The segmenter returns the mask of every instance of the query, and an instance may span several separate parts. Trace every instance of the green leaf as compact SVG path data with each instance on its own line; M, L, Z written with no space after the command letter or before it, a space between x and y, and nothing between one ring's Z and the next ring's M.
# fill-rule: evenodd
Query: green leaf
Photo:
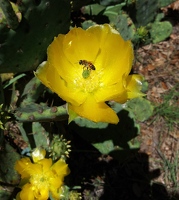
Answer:
M3 87L4 89L8 87L8 86L12 84L21 78L27 75L25 74L19 74L18 76L14 77L14 78L9 80L8 83L6 83Z

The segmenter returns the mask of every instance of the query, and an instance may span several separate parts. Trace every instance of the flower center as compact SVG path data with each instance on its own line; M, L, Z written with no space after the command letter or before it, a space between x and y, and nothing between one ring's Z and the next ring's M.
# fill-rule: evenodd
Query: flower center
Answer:
M75 86L79 89L80 88L83 92L88 93L92 93L96 91L98 89L103 86L103 83L101 81L101 77L103 73L103 71L101 70L93 69L87 67L89 66L85 66L81 68L79 73L74 81Z
M42 174L36 174L32 176L31 176L30 180L31 184L38 188L41 187L39 188L44 187L46 187L44 188L48 187L49 183L49 179L46 175L45 177L45 174L41 173Z

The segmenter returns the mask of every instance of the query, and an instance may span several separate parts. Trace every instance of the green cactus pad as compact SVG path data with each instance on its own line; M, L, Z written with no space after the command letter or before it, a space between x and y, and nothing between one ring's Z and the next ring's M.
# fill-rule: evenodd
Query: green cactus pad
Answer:
M115 27L119 32L125 41L126 40L131 40L135 33L135 27L131 19L128 15L123 12L122 11L122 7L125 6L125 3L121 3L114 6L108 6L103 13L103 15L108 17L111 25Z
M23 72L33 70L42 62L45 57L48 45L52 42L53 38L60 33L65 33L68 31L70 20L70 2L65 0L58 1L54 0L49 1L47 0L41 0L39 4L35 3L35 1L29 0L22 0L19 5L19 10L22 15L22 19L18 27L15 31L8 28L5 24L0 24L0 73L13 72Z
M22 96L26 96L26 99L20 104L22 105L34 102L38 99L41 93L43 92L44 88L45 87L37 77L35 77L31 79L26 85L23 92Z
M81 24L83 29L85 30L91 26L95 25L96 23L91 20L86 20Z
M24 106L17 108L15 113L14 115L19 122L35 122L35 121L39 122L56 121L60 121L64 120L68 118L67 111L65 107L66 106L62 106L56 107L57 106L52 107L48 107L46 104L42 104L30 103Z
M162 41L169 37L172 32L172 24L170 22L166 21L162 22L156 22L152 24L150 32L152 40L153 43L157 43Z
M49 134L45 129L40 122L34 122L32 123L26 123L24 124L20 123L19 122L18 127L20 131L24 141L28 144L28 148L32 149L37 147L41 147L47 149L50 142L49 139Z
M114 23L114 24L116 28L119 32L125 41L126 40L131 40L134 36L136 27L135 29L135 26L132 21L127 14L120 14L122 15L118 15L115 20Z
M164 7L167 6L172 3L176 1L177 0L158 0L159 4L160 7Z
M91 4L93 5L88 5L83 7L82 12L85 14L94 15L98 15L101 11L105 10L105 7L101 5L97 4Z
M108 125L108 123L100 122L97 123L81 117L78 117L74 119L75 123L82 127L95 128L97 128L102 129L107 127Z
M87 126L81 127L75 123L71 123L70 125L70 129L73 133L77 133L82 138L86 141L90 142L100 153L105 154L111 154L115 153L114 157L118 159L118 160L122 160L121 153L122 152L126 150L130 155L130 151L139 148L139 144L136 138L139 132L139 127L135 123L133 119L129 116L129 112L125 110L121 110L118 114L120 120L118 124L116 125L108 124L108 126L106 127L99 127L93 125L92 128L87 128ZM96 123L96 125L98 124L100 123ZM126 154L124 157L126 158Z
M6 22L10 28L15 29L18 27L19 23L18 17L17 17L16 13L17 9L13 9L16 7L15 4L10 3L10 1L5 0L1 0L0 2L0 6L3 12L3 18L5 18Z
M130 113L130 116L133 118L138 120L142 122L146 120L150 117L152 116L153 112L153 107L150 102L150 101L147 100L143 98L134 98L136 99L132 99L126 103L126 111L127 109Z
M18 175L14 169L14 165L16 160L20 159L20 155L7 143L6 143L4 148L0 151L0 158L1 162L0 169L0 181L5 183L12 184L17 184L19 180L19 176Z
M32 124L33 138L34 136L35 146L37 147L41 147L47 149L50 142L49 139L49 134L41 124L42 123L37 122L33 122Z
M137 23L139 27L142 26L146 26L148 23L153 21L157 13L158 7L158 1L154 0L149 0L151 1L145 0L136 0L136 17Z

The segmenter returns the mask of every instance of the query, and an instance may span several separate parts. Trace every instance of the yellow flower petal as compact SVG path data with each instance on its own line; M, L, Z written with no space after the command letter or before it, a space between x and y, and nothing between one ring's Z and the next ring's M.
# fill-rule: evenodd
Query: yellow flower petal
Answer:
M35 74L42 82L45 86L49 88L54 92L58 94L62 99L75 105L79 105L83 103L85 101L87 94L83 93L81 90L81 88L77 87L75 84L68 82L60 76L56 69L52 65L51 67L47 61L45 64L39 66L39 67L35 73ZM73 81L74 81L72 77L71 79ZM78 96L77 94L78 91ZM69 77L70 79L70 76Z
M88 33L82 29L80 28L74 28L65 36L61 34L59 34L57 38L54 39L53 43L49 46L48 51L48 59L49 65L55 66L55 70L57 70L59 74L66 82L71 81L69 82L73 83L76 76L81 76L83 67L79 64L79 61L82 60L86 59L92 61L94 61L98 51L98 48L95 48L97 44L98 44L98 39L94 36ZM90 41L95 40L92 42ZM94 46L95 43L95 47Z
M64 160L61 159L59 160L55 163L53 165L51 168L51 169L53 172L54 173L58 175L59 176L60 175L61 177L61 175L65 176L69 174L70 172L70 171L67 164L66 164Z
M36 71L35 73L34 71L35 76L39 79L40 79L40 80L45 86L49 88L53 91L54 90L50 87L49 82L49 80L48 82L46 75L47 77L47 73L49 69L49 65L47 61L45 61L41 63Z
M49 170L52 165L52 159L50 158L48 159L44 158L46 159L39 160L38 163L39 164L43 167L42 168L43 172L45 172Z
M143 96L145 95L141 92L140 92L142 88L142 85L143 77L139 75L135 74L131 75L129 75L126 80L127 86L127 93L128 99L136 98L137 97Z
M110 85L122 80L122 76L125 74L129 74L131 69L134 56L133 53L133 49L132 45L130 41L124 41L120 34L110 26L106 24L104 25L98 25L90 27L87 31L92 33L96 35L97 39L98 37L100 41L100 52L98 55L94 64L96 68L100 70L103 69L104 75L101 81L107 85Z
M19 194L20 199L23 200L35 200L34 193L33 192L33 188L31 184L27 184L23 186L22 190Z
M75 88L71 86L69 82L67 82L61 77L56 73L54 74L52 70L50 73L49 71L48 77L47 77L50 82L51 87L53 87L54 92L56 92L62 99L75 105L79 105L83 103L85 101L87 94L83 93L80 88L75 87Z
M102 102L112 100L114 99L123 93L125 90L123 83L123 81L121 81L117 83L109 86L104 87L100 87L96 93L94 93L94 96L96 100L96 102Z
M57 189L55 188L51 188L51 190L50 191L52 196L54 200L57 200L62 199L60 197L63 191L62 188Z
M71 62L65 55L63 51L63 41L65 36L61 34L59 34L57 38L54 38L54 40L52 44L48 47L48 52L47 50L48 56L48 61L49 65L53 67L55 69L53 70L49 70L53 73L58 73L66 82L70 81L73 77L74 75L74 71L78 72L79 71L74 68L76 68L75 64L78 64L78 62L72 63Z
M124 92L119 95L118 96L118 97L113 99L113 101L117 102L121 104L125 103L128 99L128 97L127 90L124 91Z
M66 56L72 64L75 64L75 62L79 62L79 60L87 60L93 62L95 60L99 50L99 44L98 39L95 34L91 34L91 33L86 31L81 28L73 28L65 37L63 43L63 50Z
M32 177L34 174L38 174L41 173L42 169L42 165L41 165L37 163L36 164L32 164L30 167L29 169L28 167L28 172Z
M125 88L125 92L124 92L116 98L113 100L120 103L124 103L128 100L134 98L143 96L145 95L141 92L139 91L141 90L143 77L139 75L135 74L133 75L129 75L126 79Z
M17 161L16 161L15 165L15 169L21 176L21 178L26 178L30 177L29 170L29 168L31 168L33 164L31 162L30 158L26 157L27 158L23 158Z
M93 97L89 96L85 103L80 106L74 106L69 104L69 109L71 109L78 114L78 115L93 121L96 122L105 122L109 123L116 124L120 121L119 120L116 113L108 106L104 103L96 103L96 101Z
M59 177L61 176L53 178L50 180L50 186L49 190L52 191L54 191L54 188L56 190L62 186L64 180L64 176Z
M35 198L35 200L37 199L40 200L47 200L49 196L49 192L48 187L47 185L43 185L43 187L39 187L38 189L38 187L34 187L33 189L33 193Z

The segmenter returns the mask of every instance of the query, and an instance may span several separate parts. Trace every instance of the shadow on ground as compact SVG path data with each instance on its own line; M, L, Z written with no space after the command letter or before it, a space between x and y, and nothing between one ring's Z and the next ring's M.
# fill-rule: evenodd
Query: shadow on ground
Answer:
M117 160L113 159L110 155L103 156L92 146L80 137L78 134L74 133L73 135L75 139L72 145L73 150L70 157L70 161L69 165L72 170L70 177L72 184L78 186L82 186L80 191L82 194L84 200L150 200L179 200L179 195L175 194L169 194L164 186L159 183L155 182L155 178L157 178L160 174L160 170L156 168L153 172L149 170L149 158L147 154L135 152L131 155L126 157L126 151L123 152L126 158L122 163ZM74 150L76 146L78 146L78 150ZM119 153L122 154L122 151Z
M167 193L165 186L157 183L153 180L160 175L160 170L156 169L153 171L149 171L148 155L141 153L137 153L134 157L122 164L119 164L113 160L106 165L106 169L104 183L104 189L103 193L99 199L102 200L108 199L115 200L158 200L179 199L179 196L173 196Z
M160 169L154 169L152 172L149 168L149 158L147 154L139 152L139 148L135 144L135 139L139 132L138 126L126 110L121 110L118 114L120 121L117 125L109 124L106 128L92 127L94 128L81 127L73 122L69 127L69 135L71 135L72 147L69 161L69 166L71 170L70 181L72 186L77 186L81 187L80 193L81 192L84 200L179 200L179 195L168 193L164 185L155 181L160 175ZM99 143L104 145L104 142L111 140L114 146L114 148L110 151L106 155L102 154L95 148L91 144ZM107 150L108 145L104 146ZM118 149L114 149L118 146Z

